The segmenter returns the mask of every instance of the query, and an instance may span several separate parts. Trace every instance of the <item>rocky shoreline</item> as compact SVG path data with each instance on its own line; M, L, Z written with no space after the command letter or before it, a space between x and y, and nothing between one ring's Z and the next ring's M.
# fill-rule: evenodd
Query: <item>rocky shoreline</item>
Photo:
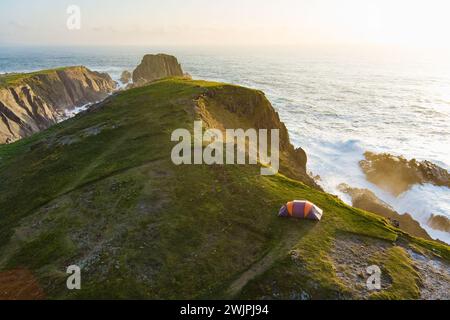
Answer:
M357 208L362 209L379 215L389 220L389 221L393 226L397 227L414 236L423 238L429 240L433 239L429 235L409 213L400 214L394 210L391 206L377 197L372 191L365 189L353 188L345 184L341 184L339 188L341 191L349 195L352 199L352 205Z
M365 159L359 162L360 167L365 174L368 181L376 185L396 197L407 191L413 186L419 184L430 184L441 187L450 187L450 173L445 169L429 161L419 161L415 159L408 160L404 157L385 153L377 154L369 151L364 154ZM352 194L358 193L359 195L356 201L360 203L361 193L364 200L363 209L384 215L393 208L388 209L381 213L370 210L376 202L378 205L380 200L369 190L353 189L347 186L343 192L349 193L354 201ZM450 221L447 217L429 212L430 216L426 223L428 227L435 230L450 233ZM414 234L422 234L426 231L422 227L417 228L418 223L407 213L401 216L408 216L407 220L413 220L415 223L404 221L406 218L400 218L398 213L393 214L391 211L388 216L396 216L396 220L404 222L399 225L408 225L407 229Z

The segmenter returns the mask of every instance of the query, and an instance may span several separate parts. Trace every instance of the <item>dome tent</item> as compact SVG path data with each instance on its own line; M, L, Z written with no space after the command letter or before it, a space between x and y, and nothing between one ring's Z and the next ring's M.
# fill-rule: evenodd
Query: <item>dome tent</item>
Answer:
M306 200L295 200L289 202L281 207L278 214L279 217L291 217L305 219L320 221L322 217L323 210L318 207L314 204Z

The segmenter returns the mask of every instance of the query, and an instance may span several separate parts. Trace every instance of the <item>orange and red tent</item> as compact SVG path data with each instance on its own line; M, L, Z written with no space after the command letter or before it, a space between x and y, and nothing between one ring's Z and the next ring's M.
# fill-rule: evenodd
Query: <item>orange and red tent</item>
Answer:
M305 219L320 221L323 214L323 210L318 207L314 204L306 200L295 200L289 202L285 205L281 207L278 216L283 217L291 217Z

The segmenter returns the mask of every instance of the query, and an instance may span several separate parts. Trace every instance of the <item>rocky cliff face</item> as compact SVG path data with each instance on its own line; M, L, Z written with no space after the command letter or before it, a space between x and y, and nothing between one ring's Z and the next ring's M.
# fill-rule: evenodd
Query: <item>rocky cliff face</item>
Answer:
M360 166L366 175L368 180L395 195L398 195L409 189L412 185L417 184L429 183L438 186L446 186L450 188L450 174L444 169L428 161L418 161L414 159L408 161L405 157L391 155L386 153L382 154L377 154L370 152L364 153L365 160L360 161Z
M148 54L143 57L142 61L133 72L132 77L134 84L138 85L143 84L160 79L168 77L179 76L183 76L183 72L181 66L177 61L176 57L170 55L164 54Z
M279 142L280 172L292 178L297 179L314 188L321 189L307 173L306 167L307 161L307 156L305 152L302 148L296 148L291 144L286 126L280 120L279 116L263 92L242 87L229 85L225 85L218 88L211 88L197 100L198 105L196 109L202 119L208 127L222 130L239 128L246 129L252 128L257 129L279 129Z
M114 90L116 85L109 75L95 72L81 66L77 66L25 74L8 74L0 77L0 144L12 142L47 128L59 120L63 116L66 110L70 110L76 107L101 100Z

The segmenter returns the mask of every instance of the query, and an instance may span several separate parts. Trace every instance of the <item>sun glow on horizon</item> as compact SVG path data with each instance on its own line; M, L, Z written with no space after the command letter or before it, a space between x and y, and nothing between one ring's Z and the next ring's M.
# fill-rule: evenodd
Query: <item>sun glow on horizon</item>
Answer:
M65 27L66 9L71 2L65 1L38 0L32 2L21 0L3 0L0 4L0 44L89 45L186 45L194 46L211 45L388 45L423 48L450 48L450 21L448 17L450 10L450 1L442 0L304 0L265 1L249 0L245 1L231 0L222 3L204 0L193 0L189 1L169 0L163 2L154 0L134 0L125 2L117 0L100 0L95 2L84 0L73 1L82 9L82 29L76 32L70 31Z
M413 47L424 47L428 46L437 47L450 48L450 38L448 34L450 30L450 19L447 18L450 11L450 2L443 0L433 0L429 1L417 0L411 0L407 1L399 0L390 1L386 0L379 0L375 1L356 1L347 7L347 18L353 22L354 29L359 25L365 26L364 31L360 35L360 42L366 41L380 44L403 45ZM366 6L366 16L358 22L358 12L364 11L356 5L356 2Z

